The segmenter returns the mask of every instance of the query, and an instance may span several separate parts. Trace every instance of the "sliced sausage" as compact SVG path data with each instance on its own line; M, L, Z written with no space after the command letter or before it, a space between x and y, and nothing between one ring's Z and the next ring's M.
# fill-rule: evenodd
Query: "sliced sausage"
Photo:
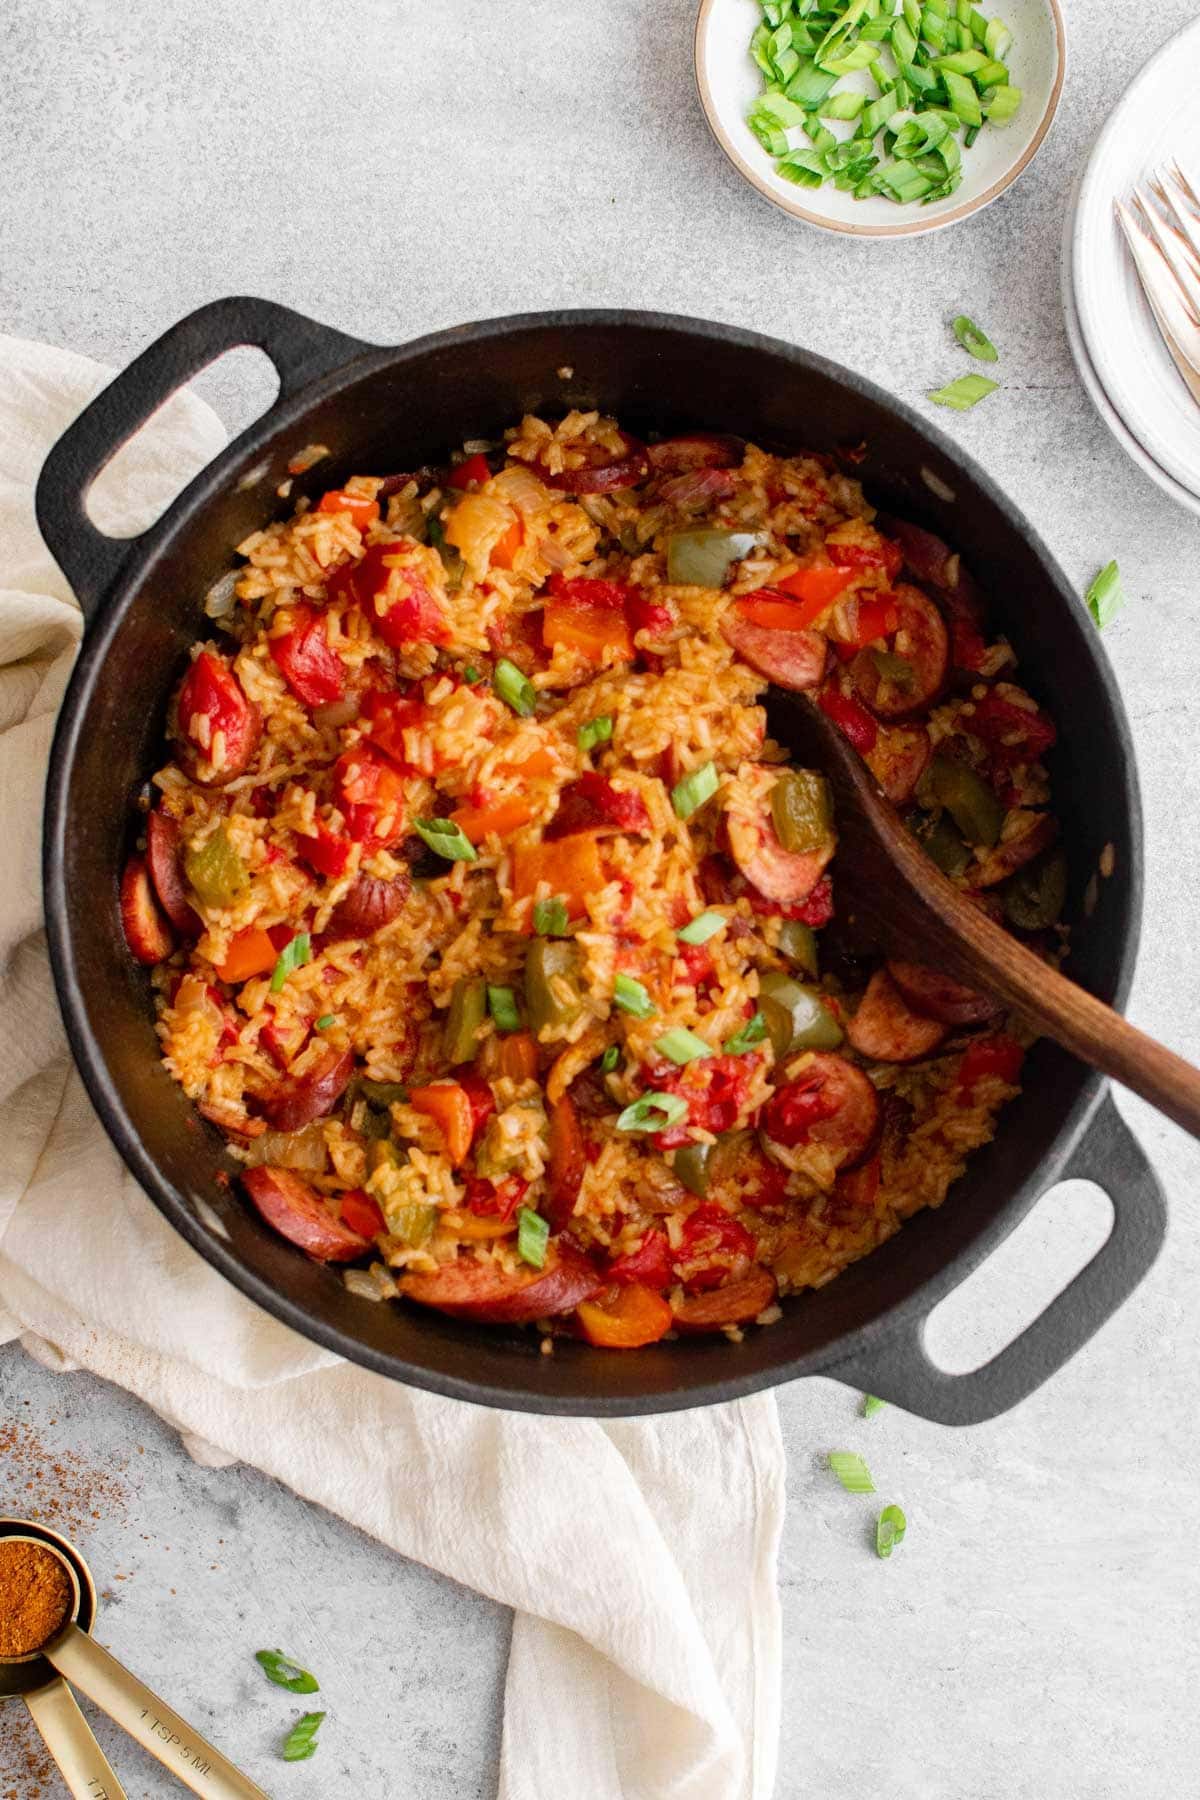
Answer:
M673 1309L675 1329L685 1333L714 1331L754 1320L774 1301L777 1289L774 1274L762 1267L757 1267L741 1279L681 1300Z
M182 869L182 832L178 821L156 809L147 818L147 860L152 881L159 901L175 929L184 937L197 937L202 929L202 922L189 901Z
M911 1010L887 970L879 970L872 977L857 1011L846 1026L849 1042L860 1054L874 1061L908 1063L929 1055L946 1036L944 1024Z
M138 962L150 966L160 963L170 955L175 945L174 935L157 905L146 859L135 855L126 864L120 884L119 903L122 926L128 947Z
M575 1209L587 1163L585 1144L575 1104L569 1094L564 1094L549 1110L549 1194L546 1204L546 1215L554 1232L565 1228Z
M651 466L648 452L644 444L627 432L621 432L622 454L611 462L604 459L612 454L602 446L592 445L588 452L589 459L585 466L553 473L541 465L537 465L537 472L546 485L576 495L602 493L621 490L635 485L647 477Z
M1056 841L1059 831L1058 819L1048 813L1036 817L1022 833L1000 842L966 870L964 880L972 889L986 889L1004 880L1048 849Z
M955 981L941 971L919 963L895 960L887 962L887 970L905 1002L913 1009L929 1018L951 1026L979 1025L994 1019L1002 1009L995 1001Z
M932 748L927 729L922 724L882 726L877 735L875 746L865 754L865 759L888 799L899 809L910 805L914 799L917 786L931 759Z
M399 1284L407 1298L453 1316L489 1323L521 1323L568 1313L598 1292L604 1284L594 1267L570 1243L548 1245L545 1267L509 1270L494 1262L465 1255L431 1273L414 1273L402 1277Z
M261 1109L272 1128L285 1132L295 1131L314 1120L328 1115L341 1097L353 1073L355 1058L351 1048L341 1052L330 1049L321 1064L314 1070L302 1076L292 1076L280 1082L270 1096L261 1102Z
M398 916L411 892L411 878L403 872L388 881L361 873L348 892L334 909L324 935L327 940L369 937Z
M741 873L762 896L771 901L789 905L802 903L812 892L835 851L835 839L815 851L789 852L782 846L774 830L768 799L755 796L752 781L732 783L725 821L730 854Z
M369 1247L369 1242L338 1218L332 1204L292 1171L286 1168L264 1165L244 1170L242 1181L254 1205L264 1220L283 1236L315 1260L325 1262L350 1261L362 1255Z
M228 661L212 652L203 650L193 661L181 685L176 704L178 761L189 778L204 786L222 786L243 773L252 760L262 734L260 709L248 700Z
M946 625L936 606L918 588L902 584L895 589L894 601L899 619L895 632L888 637L889 651L908 667L903 683L880 672L874 651L866 648L857 655L850 666L851 678L859 696L880 719L901 718L925 709L944 686L949 664L949 636Z
M786 1150L805 1144L819 1144L838 1157L838 1167L844 1171L854 1167L872 1153L879 1139L883 1119L878 1094L865 1072L839 1054L808 1051L785 1065L786 1080L763 1111L764 1148L772 1155L780 1145ZM776 1161L787 1159L775 1154Z
M828 640L820 633L811 629L789 630L755 624L740 612L736 601L727 611L721 623L722 635L742 660L779 687L800 692L818 686L824 675L828 652Z
M936 535L905 521L890 519L887 524L890 535L901 545L907 566L917 580L930 586L945 600L952 618L959 619L981 630L986 624L986 601L974 579L964 567L958 554Z
M744 457L745 443L741 438L731 435L706 432L694 432L670 438L649 446L647 452L650 464L656 471L676 474L701 469L725 469L739 466Z

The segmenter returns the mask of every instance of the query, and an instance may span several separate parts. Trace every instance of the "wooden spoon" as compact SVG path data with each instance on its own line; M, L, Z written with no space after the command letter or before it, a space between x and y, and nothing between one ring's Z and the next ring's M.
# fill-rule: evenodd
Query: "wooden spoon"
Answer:
M1193 1135L1200 1138L1200 1071L1131 1025L1118 1013L1046 964L966 898L920 848L880 790L869 769L835 724L806 696L772 688L767 701L770 730L800 765L819 769L831 784L838 834L836 865L850 925L886 955L927 964L1003 1003L1033 1028L1146 1099Z

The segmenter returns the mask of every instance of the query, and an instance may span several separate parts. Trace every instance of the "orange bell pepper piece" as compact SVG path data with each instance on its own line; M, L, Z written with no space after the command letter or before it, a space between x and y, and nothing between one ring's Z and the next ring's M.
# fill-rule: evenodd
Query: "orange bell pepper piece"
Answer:
M516 1214L507 1219L491 1216L478 1216L467 1213L455 1213L449 1216L443 1215L442 1224L457 1237L468 1242L494 1240L511 1234L517 1231L519 1224Z
M813 609L811 617L815 618L836 599L854 578L855 570L830 566L805 567L775 584L781 590Z
M606 649L614 648L621 660L632 660L635 654L631 630L624 614L614 609L550 603L543 611L543 642L550 650L561 644L574 649L597 666L604 662Z
M533 803L520 796L510 798L479 806L464 805L454 809L450 816L474 845L493 833L503 838L529 822L534 812Z
M444 1139L452 1165L457 1167L464 1161L470 1149L474 1130L474 1116L469 1097L463 1087L455 1082L439 1082L426 1086L410 1088L409 1104L418 1112L431 1118L437 1125Z
M521 518L515 518L513 523L493 545L490 555L491 566L507 570L512 568L516 555L524 540L524 532Z
M538 1068L538 1053L536 1041L531 1033L523 1031L505 1035L499 1038L497 1056L500 1076L519 1081L536 1078Z
M515 896L519 899L533 897L540 882L548 882L550 894L562 898L567 907L569 916L577 918L586 914L586 898L604 885L605 877L597 846L597 834L593 831L582 831L555 842L517 847L514 851L512 879Z
M342 490L331 490L323 495L316 510L327 514L345 512L351 516L352 521L360 531L364 531L380 517L378 503L363 496L349 494Z
M737 614L749 623L767 629L783 631L798 631L808 629L816 617L826 610L825 604L802 603L765 590L744 597L734 603Z
M673 1317L670 1305L661 1295L640 1283L620 1286L611 1300L581 1302L577 1308L577 1316L585 1338L593 1345L609 1348L637 1348L659 1341L671 1327Z
M274 968L279 954L266 930L251 927L240 932L232 939L224 961L215 968L220 979L234 985Z

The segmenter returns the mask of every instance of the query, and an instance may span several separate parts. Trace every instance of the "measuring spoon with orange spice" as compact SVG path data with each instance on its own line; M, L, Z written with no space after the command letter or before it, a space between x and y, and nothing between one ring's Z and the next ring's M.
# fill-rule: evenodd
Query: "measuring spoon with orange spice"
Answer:
M32 1521L0 1518L0 1700L22 1696L72 1795L81 1800L126 1800L125 1793L78 1706L67 1682L79 1688L202 1800L268 1800L266 1794L89 1635L98 1609L95 1585L85 1560L68 1540Z

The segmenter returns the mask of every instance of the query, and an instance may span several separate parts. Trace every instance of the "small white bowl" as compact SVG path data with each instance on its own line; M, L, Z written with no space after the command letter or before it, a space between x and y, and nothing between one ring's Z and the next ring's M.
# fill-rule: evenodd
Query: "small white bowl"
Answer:
M928 205L900 205L880 197L858 200L828 183L819 189L800 188L775 172L774 158L760 145L746 124L746 115L763 85L761 74L749 55L749 41L762 16L757 0L702 0L696 24L694 59L699 96L714 137L733 165L760 193L794 217L821 228L859 237L892 238L917 236L954 224L986 206L1008 188L1031 162L1046 136L1056 112L1066 70L1066 35L1059 0L1006 0L992 8L1012 28L1013 43L1009 58L1014 83L1023 90L1022 106L1005 127L984 129L963 159L963 182L954 194Z

